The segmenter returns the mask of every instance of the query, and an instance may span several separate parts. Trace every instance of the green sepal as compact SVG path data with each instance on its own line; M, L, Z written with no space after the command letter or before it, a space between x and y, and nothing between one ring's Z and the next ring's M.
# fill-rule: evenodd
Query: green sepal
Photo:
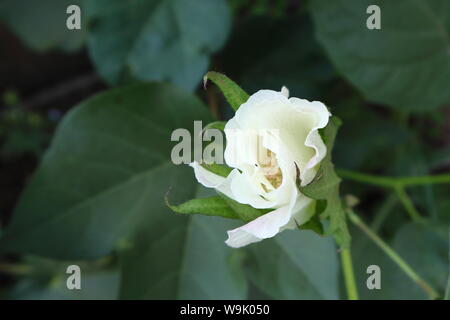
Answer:
M248 100L249 96L248 94L233 81L226 76L218 72L210 71L204 77L204 85L206 88L206 83L208 79L217 85L224 95L226 99L232 108L237 111L240 106Z
M220 196L215 196L204 198L198 198L189 200L181 204L177 205L170 204L168 197L166 194L165 200L168 207L177 213L186 214L199 214L211 216L218 216L233 219L238 219L239 217L228 205L226 201Z
M321 166L312 182L306 186L299 186L299 190L308 197L313 199L326 201L326 206L323 212L317 214L322 220L329 220L329 224L324 234L333 235L337 243L342 247L348 247L351 239L346 222L346 215L339 193L339 187L341 180L335 172L331 156L335 139L340 125L342 124L341 120L333 116L330 120L329 124L321 131L321 135L327 147L327 154L321 163Z
M203 130L205 131L209 129L217 129L223 131L224 131L225 125L226 125L226 121L214 121L216 122L212 122L205 126Z

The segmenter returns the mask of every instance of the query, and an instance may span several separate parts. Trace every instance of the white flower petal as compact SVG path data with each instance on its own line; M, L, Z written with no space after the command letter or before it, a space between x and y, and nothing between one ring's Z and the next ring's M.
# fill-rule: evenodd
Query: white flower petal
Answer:
M314 215L316 206L316 201L307 197L301 194L298 198L296 203L293 209L293 213L292 217L290 221L283 229L294 229L310 220L310 218Z
M259 190L257 189L258 185L253 184L249 181L248 177L238 172L233 178L231 182L231 188L232 198L238 202L251 205L252 207L260 209L271 208L275 205L273 202L263 199L258 192Z
M231 190L231 182L237 173L238 174L240 173L237 169L232 170L229 175L225 178L211 172L203 167L197 162L193 162L189 164L194 170L194 173L197 180L204 186L209 188L213 188L220 192L229 197L233 197Z
M287 98L289 98L289 89L287 87L283 86L281 89L281 93Z
M301 185L304 186L310 183L316 175L317 168L316 166L322 161L326 154L326 147L318 131L318 129L324 128L328 123L330 115L331 115L326 107L323 103L316 101L311 102L305 99L293 98L288 99L296 109L297 111L314 116L314 120L312 124L309 128L309 131L306 136L304 145L315 150L314 154L305 165L305 162L300 168L300 175Z
M263 215L241 227L228 231L228 238L225 243L231 247L237 248L242 247L251 243L257 242L263 239L270 238L274 236L278 233L290 222L293 210L296 203L297 191L295 191L289 204Z

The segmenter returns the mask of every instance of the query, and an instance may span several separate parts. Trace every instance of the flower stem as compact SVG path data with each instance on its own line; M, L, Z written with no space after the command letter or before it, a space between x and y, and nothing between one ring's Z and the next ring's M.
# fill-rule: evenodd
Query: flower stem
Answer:
M422 185L450 183L450 174L444 174L427 176L405 177L392 177L372 175L343 169L337 169L336 171L340 177L358 182L360 182L388 188L402 187Z
M351 253L349 248L345 248L347 249L342 249L341 254L341 262L347 291L348 299L351 300L358 300L358 294L354 274L352 263Z
M352 210L347 210L348 215L350 220L358 227L381 249L399 266L402 271L403 271L426 292L430 299L435 299L439 297L439 294L422 278L408 265L406 261L405 261L386 243L365 224Z

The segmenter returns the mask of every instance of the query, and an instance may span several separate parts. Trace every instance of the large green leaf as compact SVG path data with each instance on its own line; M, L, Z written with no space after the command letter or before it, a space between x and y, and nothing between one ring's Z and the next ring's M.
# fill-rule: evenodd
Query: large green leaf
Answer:
M316 26L318 38L328 52L332 60L345 77L369 99L407 110L429 110L450 102L450 90L448 90L448 81L450 77L450 2L446 0L400 0L392 1L370 0L312 0L311 10ZM370 15L365 13L369 5L378 5L381 10L381 30L369 30L366 26L366 20Z
M237 225L231 220L227 220L216 217L209 217L197 215L188 217L180 217L172 213L174 223L164 217L158 224L153 223L142 229L142 233L136 234L137 244L121 252L122 275L121 298L126 299L243 299L246 295L246 285L239 273L239 260L232 257L240 252L225 246L226 231Z
M250 258L247 264L249 277L253 284L269 297L276 299L338 299L338 263L336 249L332 239L321 237L311 231L284 231L273 239L268 239L249 247Z
M86 33L86 29L84 25L84 13L82 4L82 0L42 0L38 1L16 0L3 0L0 4L0 20L6 23L21 39L26 45L35 50L42 51L58 48L66 50L74 50L79 49L84 42ZM66 12L68 5L79 5L81 9L81 16L82 28L79 30L68 30L66 27L66 19L70 16Z
M92 258L104 255L111 251L119 241L124 242L141 223L152 221L156 224L161 219L174 216L164 203L164 196L171 185L177 185L171 196L177 204L193 197L195 182L191 168L184 166L176 168L170 161L170 137L172 130L180 127L192 128L194 119L210 121L207 110L198 99L171 86L159 84L136 84L102 93L82 103L68 114L58 128L51 146L34 176L23 193L14 213L12 221L0 241L0 249L8 251L23 252L64 259Z
M90 22L89 29L88 45L90 54L99 73L109 82L114 84L126 77L132 77L144 80L168 80L184 88L193 89L200 81L207 70L210 54L218 50L223 44L227 36L230 23L228 8L225 0L136 0L132 1L112 0L87 0L86 7Z

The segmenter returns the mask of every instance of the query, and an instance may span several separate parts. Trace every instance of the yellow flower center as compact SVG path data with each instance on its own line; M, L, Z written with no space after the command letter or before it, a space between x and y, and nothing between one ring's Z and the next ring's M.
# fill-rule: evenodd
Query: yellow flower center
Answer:
M266 157L263 162L259 164L260 168L264 171L264 176L270 184L270 186L263 183L261 184L266 193L272 189L276 189L281 185L283 178L281 170L279 166L276 158L276 154L271 151L267 149Z

